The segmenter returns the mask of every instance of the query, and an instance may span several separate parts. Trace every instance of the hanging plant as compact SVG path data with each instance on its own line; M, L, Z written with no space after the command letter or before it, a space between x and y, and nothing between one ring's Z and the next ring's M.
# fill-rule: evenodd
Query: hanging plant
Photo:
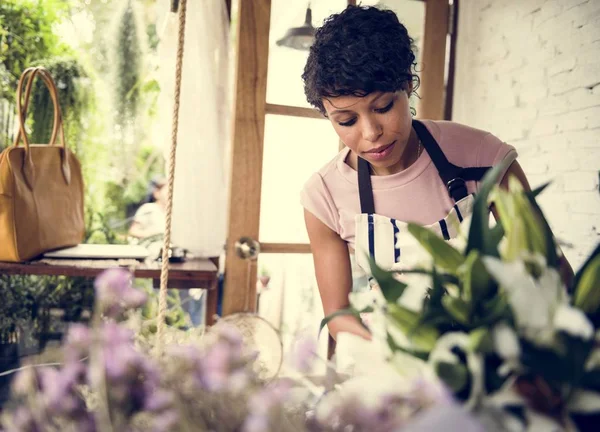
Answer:
M64 121L65 133L67 137L76 137L78 132L82 129L82 122L89 100L89 93L80 78L85 78L85 73L75 58L60 57L42 61L38 64L43 66L49 71L57 85L59 101ZM54 119L52 102L50 95L42 81L38 79L35 85L29 110L32 117L32 129L30 138L33 143L49 143ZM69 144L74 151L77 143L69 140Z
M115 98L116 120L119 125L124 126L130 121L134 120L137 112L140 93L138 83L140 79L140 71L141 57L142 53L139 41L135 12L131 1L128 1L127 5L124 9L118 25L116 51L116 67L115 71L116 75Z

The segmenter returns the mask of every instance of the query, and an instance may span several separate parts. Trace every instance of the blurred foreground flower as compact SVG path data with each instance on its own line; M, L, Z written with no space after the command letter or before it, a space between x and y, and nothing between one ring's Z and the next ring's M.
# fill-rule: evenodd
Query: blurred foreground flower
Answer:
M117 317L126 310L138 308L144 305L147 299L147 295L142 291L133 287L133 279L130 272L121 268L113 268L105 271L98 276L95 283L97 307L108 317Z

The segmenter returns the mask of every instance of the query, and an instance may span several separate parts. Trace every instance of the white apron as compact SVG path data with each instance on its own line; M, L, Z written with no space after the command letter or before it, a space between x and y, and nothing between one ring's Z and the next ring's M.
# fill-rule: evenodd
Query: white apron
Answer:
M378 266L386 270L399 267L408 268L413 261L411 255L421 249L418 243L408 231L406 222L386 217L375 213L370 176L370 166L364 159L358 158L358 177L361 213L355 216L355 259L357 264L371 280L369 257L373 258ZM437 222L425 227L433 231L446 240L454 239L459 232L461 222L471 215L474 201L474 194L468 194L465 181L470 180L480 180L490 167L465 168L457 167L448 161L435 140L424 125L417 120L413 120L413 127L422 143L432 160L443 182L447 185L449 194L455 203L453 207L445 217ZM353 290L361 290L362 287L355 286Z

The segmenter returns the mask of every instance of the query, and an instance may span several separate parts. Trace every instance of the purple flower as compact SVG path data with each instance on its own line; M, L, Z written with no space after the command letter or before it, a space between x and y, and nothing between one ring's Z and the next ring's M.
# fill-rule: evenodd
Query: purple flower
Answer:
M37 374L33 368L28 368L22 370L18 372L12 384L12 389L14 394L26 396L27 395L36 392L38 389L39 384Z
M420 407L424 408L433 405L441 404L444 405L448 405L452 404L454 400L451 392L441 383L437 383L422 379L418 379L413 384L410 394L418 403Z
M243 338L241 332L234 326L225 322L221 322L217 325L217 329L219 336L225 339L235 346L242 346L243 342Z
M173 394L169 392L162 390L158 390L151 393L146 400L144 409L148 411L155 412L159 412L163 411L172 406L174 399Z
M169 410L164 413L162 413L154 419L153 423L152 432L169 432L178 429L174 426L176 426L179 420L177 412L174 410Z
M243 426L243 432L264 432L269 430L268 416L263 415L251 414L245 420Z
M317 347L316 339L306 336L304 336L297 339L294 343L290 352L289 358L292 365L295 369L302 373L306 373L310 371L315 358Z
M37 423L34 417L29 409L22 406L17 408L13 415L6 421L4 422L3 426L5 426L7 432L40 432L44 429L39 425Z
M72 324L69 329L64 347L65 355L68 361L78 361L89 354L89 350L91 342L91 332L85 325L79 324Z
M201 360L202 372L202 381L208 390L220 390L225 386L229 376L229 370L231 354L231 348L229 344L222 342L218 342L211 346Z
M74 429L78 432L95 432L97 431L95 419L91 413L87 413L79 418L75 422Z
M145 304L147 297L145 293L137 289L132 286L132 276L130 272L121 268L113 268L105 271L98 276L95 281L96 294L98 303L106 316L112 317L116 317L124 311L128 309L140 307Z
M102 340L106 346L133 345L134 332L111 321L107 321L103 323L101 328Z
M249 407L252 414L261 415L267 415L268 413L273 407L286 401L288 395L291 388L291 383L287 381L278 381L270 385L269 385L253 395L252 396L249 401Z

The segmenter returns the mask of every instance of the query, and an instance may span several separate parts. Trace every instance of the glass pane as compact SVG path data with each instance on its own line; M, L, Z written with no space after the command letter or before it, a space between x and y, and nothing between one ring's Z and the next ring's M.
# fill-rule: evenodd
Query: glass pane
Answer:
M303 218L303 209L300 203L300 192L304 184L312 174L322 167L327 161L334 157L338 150L339 141L329 121L324 119L307 119L294 117L266 115L265 128L260 220L260 242L304 243L308 241Z
M409 36L413 38L416 49L417 62L420 62L420 53L422 49L425 20L425 1L419 0L384 0L380 1L364 1L360 4L369 5L376 4L384 8L394 11L398 17L400 22L407 28Z
M406 27L409 35L414 41L416 61L417 63L417 73L422 70L421 55L423 45L423 41L425 22L425 1L417 0L383 0L381 1L372 1L362 2L362 4L375 4L394 11L398 17L400 22ZM411 106L415 108L418 104L418 98L413 95L410 100Z
M267 95L266 99L268 103L295 106L310 107L305 98L301 76L309 52L277 45L277 41L283 38L288 30L295 27L299 27L304 23L308 2L303 2L284 0L273 0L271 7L271 18L267 90ZM320 26L325 18L334 13L339 12L347 6L347 0L314 0L310 2L312 13L312 23L314 27Z

